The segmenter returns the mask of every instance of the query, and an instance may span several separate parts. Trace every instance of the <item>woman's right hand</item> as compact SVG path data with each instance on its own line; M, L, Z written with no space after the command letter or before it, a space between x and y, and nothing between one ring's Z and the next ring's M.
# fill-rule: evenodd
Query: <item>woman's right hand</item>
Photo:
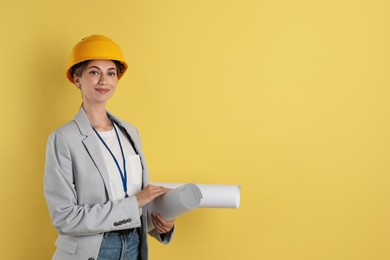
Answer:
M137 200L140 208L144 207L146 205L152 201L156 198L162 195L171 190L172 189L160 186L150 185L148 185L136 195Z

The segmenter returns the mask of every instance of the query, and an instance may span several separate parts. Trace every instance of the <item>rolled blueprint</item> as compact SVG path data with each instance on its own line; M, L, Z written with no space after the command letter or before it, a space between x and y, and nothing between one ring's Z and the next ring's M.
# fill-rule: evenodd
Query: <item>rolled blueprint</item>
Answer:
M174 188L162 196L155 199L150 207L152 211L158 212L159 214L167 220L171 220L184 213L190 210L198 207L200 203L202 198L202 194L198 186L194 184L188 183Z
M181 185L169 191L162 196L157 198L148 206L150 213L154 212L158 212L163 218L167 220L171 220L193 209L198 207L200 203L202 198L202 194L198 186L194 184L189 183L187 184ZM149 231L153 228L153 224L151 220L149 214L148 218L149 228L148 226Z
M196 184L199 188L202 194L202 199L198 207L201 208L239 208L240 202L240 185L226 185L204 184ZM177 183L150 183L153 185L162 186L174 189L184 184Z

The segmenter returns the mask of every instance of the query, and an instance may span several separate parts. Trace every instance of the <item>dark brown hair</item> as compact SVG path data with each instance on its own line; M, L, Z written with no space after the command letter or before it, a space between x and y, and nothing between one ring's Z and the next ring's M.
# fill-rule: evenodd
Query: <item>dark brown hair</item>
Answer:
M91 60L87 60L76 64L71 67L71 75L74 77L76 74L80 78L85 69L87 65ZM125 69L124 65L120 62L116 60L112 60L115 64L117 71L117 78L118 76L118 79Z

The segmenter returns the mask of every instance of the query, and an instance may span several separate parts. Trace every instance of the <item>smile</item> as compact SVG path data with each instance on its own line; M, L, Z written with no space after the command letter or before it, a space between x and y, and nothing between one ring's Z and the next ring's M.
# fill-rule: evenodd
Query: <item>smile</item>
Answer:
M110 91L110 89L104 88L95 88L95 90L102 94L104 94Z

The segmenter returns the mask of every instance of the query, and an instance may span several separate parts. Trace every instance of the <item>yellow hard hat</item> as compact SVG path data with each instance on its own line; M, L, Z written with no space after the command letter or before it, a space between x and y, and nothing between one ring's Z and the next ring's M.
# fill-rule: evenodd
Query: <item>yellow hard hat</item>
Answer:
M107 37L102 35L91 35L91 36L84 38L78 43L74 47L71 54L69 63L68 68L66 73L67 77L71 83L74 83L72 72L72 67L77 64L84 61L91 60L115 60L120 62L123 66L122 71L118 74L118 78L122 77L128 66L124 59L123 54L120 48L117 44Z

